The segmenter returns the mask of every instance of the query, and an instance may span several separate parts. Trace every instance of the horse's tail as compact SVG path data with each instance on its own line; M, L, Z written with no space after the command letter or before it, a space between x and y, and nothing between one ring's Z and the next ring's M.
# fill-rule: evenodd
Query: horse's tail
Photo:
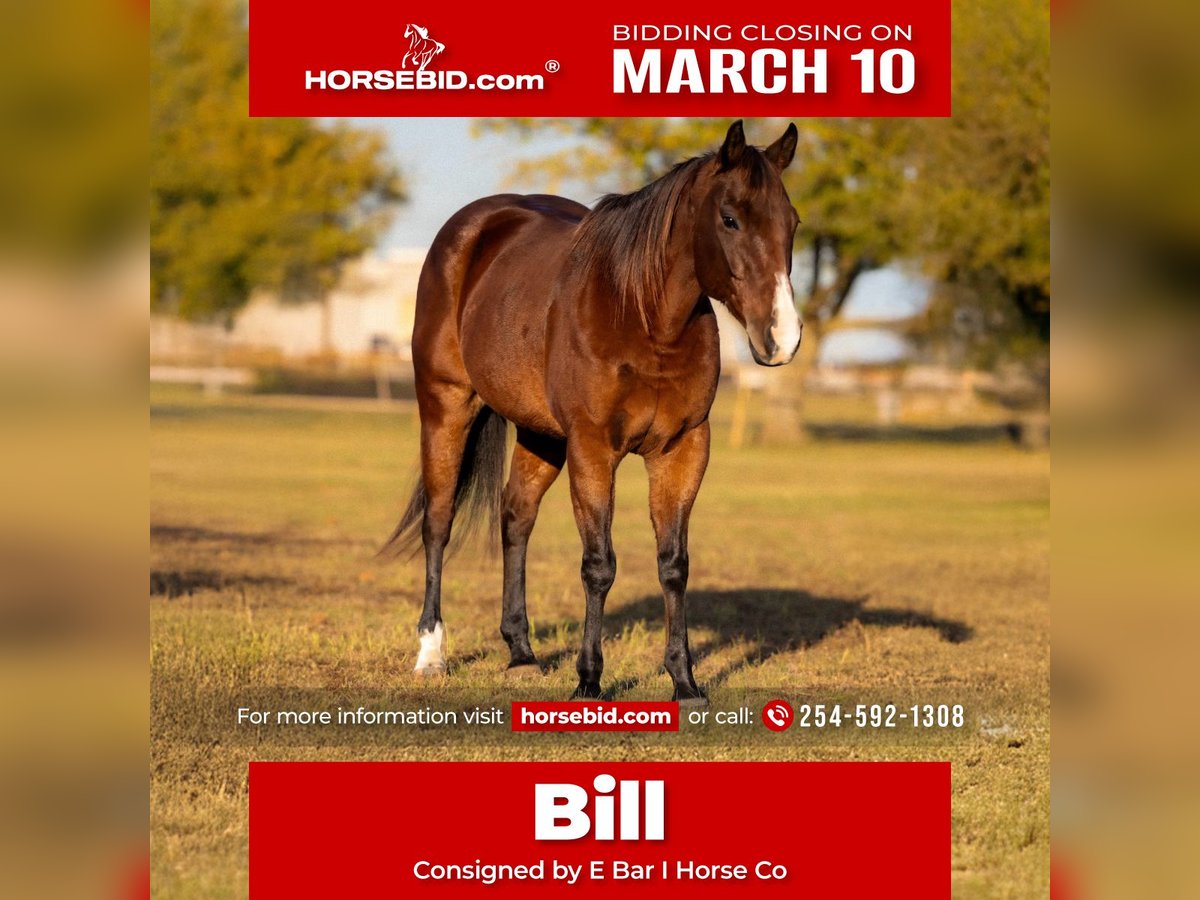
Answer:
M505 419L489 407L484 406L476 417L469 434L455 492L455 527L449 550L451 554L474 535L485 517L488 523L489 549L494 551L498 532L503 490L506 452L507 424ZM422 527L427 500L423 478L419 478L401 519L377 555L386 558L414 554L421 545Z

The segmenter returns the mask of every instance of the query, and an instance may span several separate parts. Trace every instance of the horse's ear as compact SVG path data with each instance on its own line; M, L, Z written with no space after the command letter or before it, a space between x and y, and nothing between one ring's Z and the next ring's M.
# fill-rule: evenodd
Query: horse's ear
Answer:
M732 124L728 131L723 144L719 152L720 170L725 171L733 168L741 162L746 148L743 122L739 119Z
M798 140L798 131L795 123L790 123L783 135L775 142L767 148L765 152L768 159L779 171L785 170L793 160Z

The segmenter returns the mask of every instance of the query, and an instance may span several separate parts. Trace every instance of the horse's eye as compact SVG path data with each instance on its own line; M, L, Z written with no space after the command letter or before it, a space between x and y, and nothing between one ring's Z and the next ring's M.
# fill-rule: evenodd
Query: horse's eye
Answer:
M737 230L738 228L738 222L731 216L722 214L721 218L723 225L727 228Z

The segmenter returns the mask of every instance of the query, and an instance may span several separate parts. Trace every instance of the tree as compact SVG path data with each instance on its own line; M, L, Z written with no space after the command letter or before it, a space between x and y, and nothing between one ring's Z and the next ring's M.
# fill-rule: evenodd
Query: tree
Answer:
M146 100L143 22L132 3L110 4L78 0L60 0L54 3L5 3L0 14L0 34L5 35L0 64L0 122L4 123L0 146L0 257L55 265L91 265L143 234L146 211L145 173L148 162L142 131L145 125Z
M248 56L244 6L235 0L166 0L156 5L152 19L151 118L151 219L152 304L191 319L230 321L256 288L272 288L286 298L323 298L336 281L344 263L368 250L386 223L392 206L405 198L400 174L385 158L383 138L374 132L302 118L249 118L248 113Z
M940 294L930 308L930 320L954 326L937 330L944 336L959 336L971 361L994 365L1008 361L1047 367L1050 320L1050 213L1049 10L1042 0L991 0L981 3L955 3L953 114L949 119L913 121L914 145L920 148L906 227L906 251L923 259L929 271L953 288Z

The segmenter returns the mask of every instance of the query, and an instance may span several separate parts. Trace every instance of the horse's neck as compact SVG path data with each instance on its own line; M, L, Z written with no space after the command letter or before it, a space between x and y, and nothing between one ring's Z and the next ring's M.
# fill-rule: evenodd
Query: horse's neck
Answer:
M673 229L671 253L662 296L648 310L651 337L654 341L667 344L674 343L682 336L702 296L702 290L695 273L695 264L693 246L693 216L688 212L679 214Z

